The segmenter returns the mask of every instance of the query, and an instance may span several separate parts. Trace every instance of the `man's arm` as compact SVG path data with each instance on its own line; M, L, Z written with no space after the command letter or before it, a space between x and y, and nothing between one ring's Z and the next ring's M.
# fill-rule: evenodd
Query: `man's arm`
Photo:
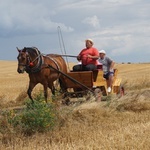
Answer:
M110 67L109 71L112 72L113 72L114 67L115 63L113 60L110 65Z

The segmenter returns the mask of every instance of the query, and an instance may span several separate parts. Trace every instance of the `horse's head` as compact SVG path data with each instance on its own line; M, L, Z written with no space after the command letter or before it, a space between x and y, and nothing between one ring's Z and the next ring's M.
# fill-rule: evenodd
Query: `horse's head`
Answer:
M42 56L39 50L35 47L26 47L21 50L17 48L17 49L19 53L17 58L18 60L18 70L17 68L18 73L24 73L25 70L28 73L38 72L41 68L42 62Z
M27 52L25 48L21 50L17 48L17 49L19 53L17 57L18 63L18 68L17 69L18 73L24 73L24 71L25 71L28 64L28 57L29 57Z

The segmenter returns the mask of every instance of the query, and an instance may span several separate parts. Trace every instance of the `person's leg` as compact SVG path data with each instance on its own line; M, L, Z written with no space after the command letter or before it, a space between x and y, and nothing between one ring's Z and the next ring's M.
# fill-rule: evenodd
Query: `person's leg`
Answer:
M76 65L74 66L73 67L73 71L82 71L82 65Z
M113 79L113 74L110 74L109 76L108 83L108 87L111 87L112 89Z
M85 66L84 69L86 71L92 71L96 69L97 67L97 66L93 64L89 64Z
M112 89L113 77L113 73L108 73L104 75L105 80L106 78L107 88L107 92L110 93Z
M108 92L111 92L112 88L113 80L114 75L113 77L113 73L109 73L108 82L107 84L108 88Z

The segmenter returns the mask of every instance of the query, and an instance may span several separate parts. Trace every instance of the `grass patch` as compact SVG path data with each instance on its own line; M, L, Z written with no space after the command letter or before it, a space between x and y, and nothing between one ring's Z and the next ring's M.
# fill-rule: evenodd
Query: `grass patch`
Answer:
M0 124L0 132L3 134L6 130L11 132L11 131L15 133L19 131L24 134L27 135L31 135L37 132L45 132L53 129L53 128L56 124L57 123L58 115L55 105L52 102L47 104L41 94L37 96L33 104L30 99L27 99L25 103L25 108L22 108L24 109L18 111L14 110L9 110L2 112L2 114Z

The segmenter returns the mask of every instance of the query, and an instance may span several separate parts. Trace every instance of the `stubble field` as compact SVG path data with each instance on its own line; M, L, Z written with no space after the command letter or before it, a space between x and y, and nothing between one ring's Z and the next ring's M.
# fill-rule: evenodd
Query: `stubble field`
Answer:
M31 150L50 150L48 149L58 150L121 150L119 149L127 150L131 149L136 150L149 150L150 144L150 115L149 117L150 111L150 63L143 63L141 64L116 64L115 68L118 68L119 72L118 76L122 78L122 84L125 89L125 94L123 97L119 98L113 95L109 101L97 102L93 100L89 101L77 106L64 106L65 109L69 111L69 114L63 116L63 126L60 127L50 132L41 134L42 133L37 133L30 137L26 137L20 134L14 136L5 134L0 134L0 149ZM23 74L17 74L17 61L0 61L0 109L4 109L21 106L27 96L26 92L28 85L28 81L29 81L27 73ZM39 85L34 89L33 95L37 93L40 89L41 91L43 86ZM50 91L49 96L50 98Z

